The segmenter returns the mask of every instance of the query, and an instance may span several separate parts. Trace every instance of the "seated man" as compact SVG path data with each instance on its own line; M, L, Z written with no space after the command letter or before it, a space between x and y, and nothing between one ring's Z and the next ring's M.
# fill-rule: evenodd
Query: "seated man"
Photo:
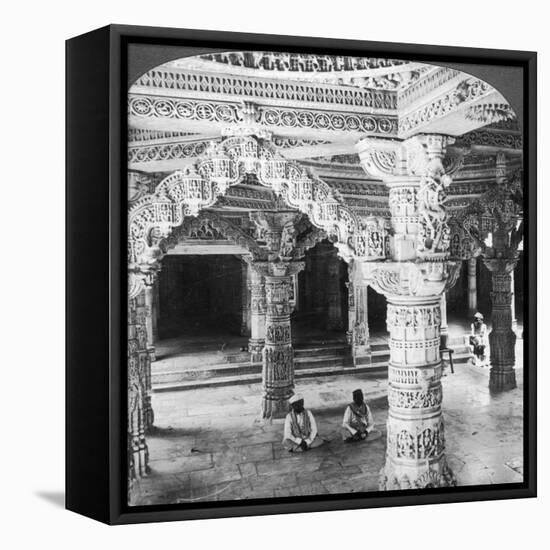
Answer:
M362 390L358 389L353 392L353 401L346 407L342 425L342 434L344 441L349 442L365 440L374 427L374 422L372 414L364 399Z
M316 423L312 413L304 408L304 398L300 395L294 395L289 400L291 410L287 415L285 420L284 429L283 446L290 452L302 452L322 445L323 441L318 435Z
M474 365L482 367L488 366L488 359L486 351L489 345L487 325L484 322L482 313L477 312L474 316L474 320L471 326L471 334L469 338L470 350L473 355Z

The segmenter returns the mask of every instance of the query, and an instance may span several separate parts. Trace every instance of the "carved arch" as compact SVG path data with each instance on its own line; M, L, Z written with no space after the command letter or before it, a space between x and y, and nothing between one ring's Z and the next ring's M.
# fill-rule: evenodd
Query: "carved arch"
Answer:
M219 234L232 243L247 250L251 258L255 261L265 260L266 256L266 250L259 246L253 237L248 234L241 228L213 212L207 211L201 211L197 217L186 217L184 221L181 225L174 228L168 236L160 240L158 245L163 257L167 252L175 247L184 240L193 238L193 234L200 236L204 231L212 230Z
M314 226L326 232L329 237L334 239L341 255L348 260L353 256L367 256L373 259L382 259L386 256L384 247L373 250L366 226L345 202L343 198L325 182L308 172L298 164L284 159L271 144L254 136L227 137L219 142L212 142L194 166L183 171L177 171L164 179L153 192L132 203L129 210L128 260L130 273L146 271L157 263L162 253L157 243L169 236L173 228L183 224L186 216L197 216L200 211L213 205L230 187L239 183L246 174L254 174L262 185L270 188L285 201L288 206L306 214Z

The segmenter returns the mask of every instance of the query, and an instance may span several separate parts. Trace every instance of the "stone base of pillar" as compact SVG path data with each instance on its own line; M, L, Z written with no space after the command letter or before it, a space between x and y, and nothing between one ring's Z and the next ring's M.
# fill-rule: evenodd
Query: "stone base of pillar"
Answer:
M294 392L290 391L284 396L275 398L273 395L269 395L264 392L262 396L262 402L261 406L262 410L262 419L272 419L285 418L289 410L289 405L288 401Z
M457 485L457 480L447 463L446 458L442 458L428 462L424 461L414 466L395 464L389 460L380 472L379 483L379 489L383 491L396 490L417 489L421 489L441 487L453 487Z
M248 349L250 353L251 361L253 363L258 362L262 362L262 351L266 342L262 339L254 339L250 338L248 346Z
M143 436L138 437L131 437L129 443L129 449L130 456L129 458L130 465L129 479L134 480L139 479L145 476L149 473L148 458L149 453L147 445Z
M147 349L147 351L149 355L149 360L152 362L156 361L156 354L155 347L153 346L148 346Z
M514 389L517 387L515 370L512 368L503 370L503 369L492 367L490 371L489 387L490 391L499 392Z

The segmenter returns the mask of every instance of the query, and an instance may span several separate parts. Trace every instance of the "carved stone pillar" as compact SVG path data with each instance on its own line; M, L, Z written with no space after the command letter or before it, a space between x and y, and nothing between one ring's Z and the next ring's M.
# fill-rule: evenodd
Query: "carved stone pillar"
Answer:
M355 366L371 363L371 355L370 338L368 320L368 285L356 281L355 286L355 317L353 333L352 355Z
M264 279L262 274L252 267L250 270L250 293L251 297L250 306L250 316L251 336L249 342L249 349L252 362L258 362L262 360L262 353L265 343L266 309L265 290Z
M517 335L517 321L515 303L515 277L514 270L512 270L511 275L511 290L512 294L511 301L512 323L512 329Z
M334 331L343 330L343 322L341 302L340 273L340 268L339 261L334 253L327 257L327 278L325 287L327 296L327 329Z
M160 304L159 287L158 276L153 287L153 301L152 322L153 344L159 339L158 331L158 327L160 311Z
M355 320L356 316L355 301L355 289L353 279L353 269L352 264L348 264L348 281L346 284L348 291L348 329L346 332L346 338L349 345L353 347L353 339Z
M468 279L468 312L471 318L477 311L477 258L473 257L468 260L468 269L467 273Z
M149 352L151 361L156 361L154 342L153 320L154 308L154 281L150 284L146 284L144 292L145 298L145 314L147 341L147 348Z
M391 220L390 260L379 262L361 262L355 285L362 280L388 299L387 326L390 336L390 361L388 367L388 410L386 463L380 474L380 490L454 486L457 482L446 462L441 378L442 370L440 354L441 332L441 297L456 281L459 265L449 260L449 231L444 205L445 189L451 183L443 163L446 147L453 139L440 135L417 136L399 144L367 138L358 145L361 160L367 172L381 176L389 188L389 201Z
M517 261L517 257L509 259L500 258L496 259L483 259L485 265L492 274L492 290L491 294L492 306L492 329L489 335L491 369L489 386L492 391L501 391L516 388L515 365L515 349L516 335L512 327L512 273Z
M267 419L284 416L288 411L288 399L294 394L294 353L292 345L291 323L290 318L292 307L290 302L291 290L293 283L293 275L299 272L304 266L304 262L269 262L262 264L253 264L253 268L257 269L264 275L265 281L266 312L265 331L265 345L263 351L262 383L263 387L262 402L262 418Z
M444 291L441 295L440 305L441 311L441 322L440 331L441 347L446 349L449 334L448 330L447 313L447 303L446 294Z
M445 448L444 423L441 409L442 399L440 345L441 296L407 297L388 294L388 312L387 323L390 334L390 359L388 375L389 381L388 398L389 406L386 465L381 473L380 488L384 490L415 488L424 488L456 485L456 480L447 465L444 452Z
M250 283L250 271L248 263L246 261L242 261L241 298L241 327L240 332L241 336L251 336L250 299L251 286Z
M145 322L145 295L142 291L137 297L128 299L128 352L127 356L128 364L128 452L129 480L139 479L147 473L148 463L148 450L145 438L145 433L148 423L152 423L150 403L150 398L147 387L150 382L148 376L150 356L147 350L147 336Z

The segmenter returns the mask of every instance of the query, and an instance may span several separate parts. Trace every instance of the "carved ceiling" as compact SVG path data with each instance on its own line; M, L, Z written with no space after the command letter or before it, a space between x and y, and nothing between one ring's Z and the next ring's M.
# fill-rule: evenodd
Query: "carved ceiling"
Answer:
M230 73L235 75L268 77L275 79L290 79L298 81L307 81L385 90L403 90L417 80L422 75L436 68L426 64L393 59L324 55L312 55L277 52L244 51L210 54L174 61L166 64L165 68L186 69L224 73Z
M141 76L130 89L128 101L129 114L128 155L129 168L137 175L133 181L154 189L156 183L173 172L193 165L212 142L229 135L252 134L270 141L286 159L298 162L331 186L359 216L388 215L388 192L380 180L365 173L356 150L357 143L364 138L405 139L417 133L441 133L457 136L450 152L463 157L448 191L450 208L459 207L487 190L487 185L495 179L497 153L505 153L510 169L520 166L523 143L513 112L503 96L488 84L457 70L402 60L262 52L227 52L175 60L156 68ZM251 210L270 210L283 207L273 191L260 186L252 177L232 187L212 206L213 210L239 214Z

